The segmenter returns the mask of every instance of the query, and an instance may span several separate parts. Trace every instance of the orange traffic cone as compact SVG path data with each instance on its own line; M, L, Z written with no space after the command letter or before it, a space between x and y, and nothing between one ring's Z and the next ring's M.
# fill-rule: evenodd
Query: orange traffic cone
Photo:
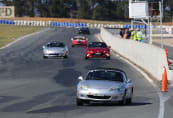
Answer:
M165 51L167 58L168 65L170 65L170 63L168 59L168 52L166 48Z
M161 91L164 92L168 91L167 90L167 75L166 68L164 66L164 71L162 77L162 87Z

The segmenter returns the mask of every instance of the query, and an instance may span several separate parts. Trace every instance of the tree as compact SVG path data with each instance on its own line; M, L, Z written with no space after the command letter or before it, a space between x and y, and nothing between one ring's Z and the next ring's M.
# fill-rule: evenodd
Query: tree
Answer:
M69 17L78 18L90 19L103 20L111 20L124 19L128 19L127 14L125 17L124 13L126 9L126 14L128 10L127 11L128 1L126 0L122 1L122 0L117 1L111 0L2 0L2 4L3 3L8 6L10 5L14 5L15 6L16 16L20 16L20 17L24 16L28 16L32 17L36 16L45 17L55 17L62 18L60 17L67 18L71 18ZM166 1L165 0L165 4L172 4L172 1L170 0ZM166 14L173 14L173 12L169 12ZM173 4L171 7L171 11L172 9L172 8Z
M78 9L78 18L90 19L92 15L91 16L91 12L88 0L76 0Z

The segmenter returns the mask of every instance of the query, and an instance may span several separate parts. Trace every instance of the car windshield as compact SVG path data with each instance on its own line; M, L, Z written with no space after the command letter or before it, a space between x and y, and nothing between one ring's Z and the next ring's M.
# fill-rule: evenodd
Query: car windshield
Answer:
M49 43L48 42L47 47L63 47L66 46L62 43Z
M101 42L91 42L93 43L89 43L88 46L90 48L96 48L94 47L98 48L96 47L106 48L107 46L105 43Z
M114 81L123 82L124 81L123 76L121 72L111 71L92 71L94 72L89 72L86 78L86 80L105 80Z
M88 30L88 28L82 28L79 30Z
M86 37L75 37L72 39L77 40L86 40Z

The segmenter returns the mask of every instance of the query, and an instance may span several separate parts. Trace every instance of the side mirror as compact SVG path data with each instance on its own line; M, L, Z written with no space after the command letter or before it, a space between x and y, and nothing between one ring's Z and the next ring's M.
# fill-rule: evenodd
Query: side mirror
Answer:
M108 46L109 50L111 47L112 46Z
M133 80L129 79L128 78L127 83L132 83L132 81Z
M45 47L46 46L42 46L43 50Z
M78 80L82 80L81 81L84 79L82 78L84 77L80 76L79 75Z

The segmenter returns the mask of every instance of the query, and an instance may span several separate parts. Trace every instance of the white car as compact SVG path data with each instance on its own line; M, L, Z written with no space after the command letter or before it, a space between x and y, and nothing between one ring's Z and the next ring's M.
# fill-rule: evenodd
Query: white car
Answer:
M61 57L68 58L68 49L67 45L63 44L65 43L59 42L53 41L55 42L49 42L45 45L43 47L43 58L54 57Z
M124 71L118 69L110 68L97 68L99 69L90 70L87 75L86 78L81 77L81 76L78 78L80 81L77 86L77 95L76 104L79 106L83 105L83 103L98 102L120 102L122 105L129 104L132 102L133 90L133 85L132 80L128 79Z

